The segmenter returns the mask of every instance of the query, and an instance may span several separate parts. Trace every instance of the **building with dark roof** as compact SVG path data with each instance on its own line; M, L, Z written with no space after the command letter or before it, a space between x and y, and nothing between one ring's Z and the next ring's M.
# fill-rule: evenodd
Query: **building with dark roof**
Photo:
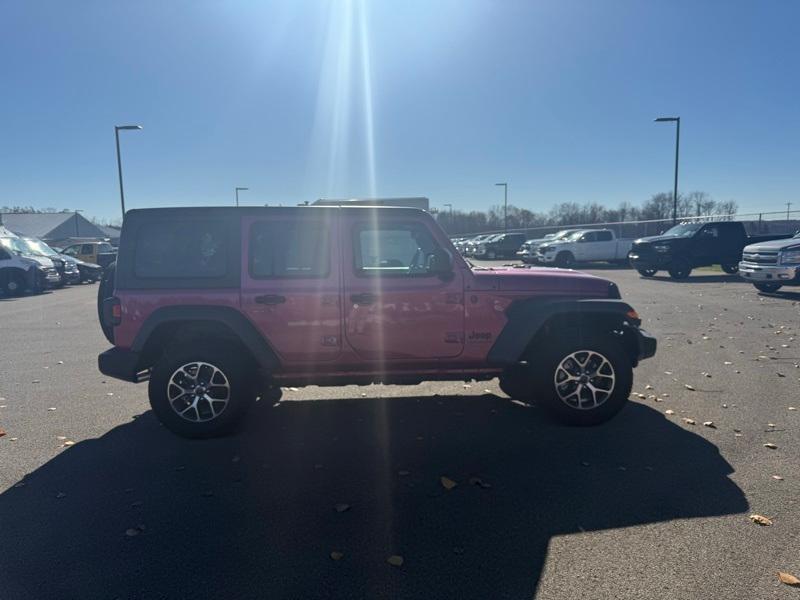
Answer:
M52 245L66 244L75 239L105 239L109 237L104 230L87 219L77 212L71 213L0 213L0 224L18 235L39 238Z

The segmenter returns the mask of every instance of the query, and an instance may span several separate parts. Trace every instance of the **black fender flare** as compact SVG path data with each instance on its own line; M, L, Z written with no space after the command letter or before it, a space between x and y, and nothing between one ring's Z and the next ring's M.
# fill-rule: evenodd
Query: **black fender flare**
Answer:
M148 340L158 327L168 323L193 322L205 322L223 325L229 329L250 352L260 367L268 371L274 371L281 365L277 355L264 337L250 321L236 309L226 306L182 306L168 306L157 309L143 323L132 344L131 351L139 353L144 350Z
M508 322L489 351L487 359L490 364L499 365L511 365L521 361L527 348L554 318L561 319L563 323L586 323L599 324L605 322L631 325L637 328L641 323L631 306L622 300L610 299L550 299L534 299L518 301L511 304L506 311Z

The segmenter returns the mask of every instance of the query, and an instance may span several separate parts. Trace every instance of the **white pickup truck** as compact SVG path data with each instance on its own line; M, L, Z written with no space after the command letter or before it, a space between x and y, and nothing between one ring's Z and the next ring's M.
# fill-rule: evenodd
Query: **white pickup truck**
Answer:
M556 241L544 243L537 248L538 262L542 264L553 264L560 267L569 268L577 263L590 262L596 262L627 263L627 256L632 244L632 239L618 239L612 230L606 229L584 229L576 231L567 237Z

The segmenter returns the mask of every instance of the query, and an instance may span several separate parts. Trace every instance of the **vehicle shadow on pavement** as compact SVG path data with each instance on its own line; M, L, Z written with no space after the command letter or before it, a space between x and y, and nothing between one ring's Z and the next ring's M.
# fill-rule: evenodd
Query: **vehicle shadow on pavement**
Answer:
M151 411L101 437L77 443L0 495L0 525L4 548L0 560L3 598L344 598L518 598L534 596L552 536L672 520L739 513L748 508L743 492L728 478L732 470L713 444L673 423L652 408L633 402L611 422L598 428L564 428L548 422L537 407L529 408L489 394L482 396L443 396L284 402L276 407L258 404L244 432L228 438L204 441L183 441L159 426ZM400 568L386 563L391 554L405 558ZM439 479L444 476L459 484L448 492ZM334 550L343 554L339 561L329 557Z
M661 281L676 284L709 283L719 283L723 282L742 283L746 283L743 279L736 275L715 274L703 275L697 275L693 274L684 279L673 279L667 275L657 275L650 277L640 277L643 279L653 281Z

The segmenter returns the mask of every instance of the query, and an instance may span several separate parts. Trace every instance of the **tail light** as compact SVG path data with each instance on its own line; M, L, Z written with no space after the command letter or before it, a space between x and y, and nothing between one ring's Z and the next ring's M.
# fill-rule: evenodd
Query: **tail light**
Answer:
M116 297L112 297L104 300L103 305L103 311L104 321L108 324L114 326L119 325L122 320L122 312L120 299Z

